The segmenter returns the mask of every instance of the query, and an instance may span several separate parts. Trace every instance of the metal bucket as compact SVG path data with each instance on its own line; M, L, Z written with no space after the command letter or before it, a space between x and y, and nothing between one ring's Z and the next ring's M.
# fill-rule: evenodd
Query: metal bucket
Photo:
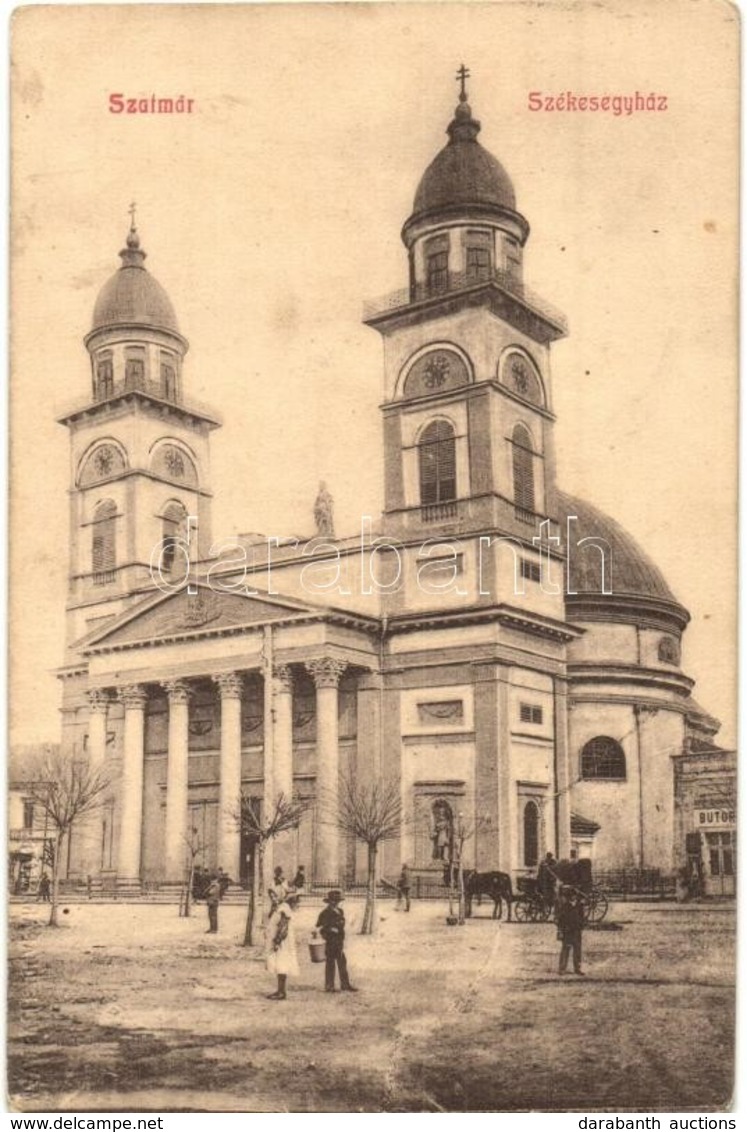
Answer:
M324 941L311 941L309 944L309 951L312 964L313 963L320 963L325 961L326 957L326 945Z

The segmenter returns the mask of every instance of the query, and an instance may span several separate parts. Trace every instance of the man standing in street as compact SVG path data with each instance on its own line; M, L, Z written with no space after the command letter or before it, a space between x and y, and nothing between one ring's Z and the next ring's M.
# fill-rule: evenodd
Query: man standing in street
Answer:
M584 907L579 892L567 885L561 885L558 909L557 928L558 938L561 942L558 973L563 976L566 972L569 955L573 952L573 961L574 973L578 975L584 974L581 968L582 954L582 934L584 918Z
M206 899L209 921L209 928L207 934L216 934L218 930L218 909L221 897L221 886L219 877L216 874L212 875L210 883L206 893Z
M405 912L410 912L410 870L406 862L402 866L401 873L397 885L397 895L396 910L401 909L404 900L404 908Z
M318 917L317 926L326 944L325 991L331 993L335 991L335 966L339 971L341 991L355 992L357 988L350 983L344 950L345 928L345 920L344 913L340 906L344 898L340 889L330 890L324 899L325 907Z

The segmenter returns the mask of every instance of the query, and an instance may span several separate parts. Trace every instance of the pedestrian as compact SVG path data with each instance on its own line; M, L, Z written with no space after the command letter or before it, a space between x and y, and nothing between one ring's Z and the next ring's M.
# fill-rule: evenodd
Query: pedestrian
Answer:
M545 857L539 866L537 877L539 893L546 908L550 909L554 906L557 875L557 862L551 852L547 852Z
M43 902L50 902L50 880L47 873L43 872L40 878L36 900Z
M290 887L297 892L303 892L306 886L305 867L304 865L299 865Z
M227 890L233 882L229 875L225 873L223 869L219 867L217 877L220 888L220 898L223 899Z
M219 878L217 874L212 874L210 882L206 894L206 899L209 922L209 928L206 934L216 934L218 931L218 909L221 897L221 887Z
M272 1000L286 1000L287 980L288 975L298 976L299 970L293 920L300 898L291 892L273 911L269 919L267 932L268 946L266 963L268 971L277 976L277 990L266 997Z
M274 870L273 881L268 891L271 904L271 914L285 899L289 892L289 887L285 879L283 870L281 866L277 866Z
M324 900L326 906L319 915L317 925L326 944L325 991L331 993L335 991L335 967L339 970L340 990L354 992L358 989L351 985L344 950L345 928L345 915L340 906L344 898L340 889L329 890Z
M567 884L560 887L557 922L557 936L561 943L558 972L561 976L566 973L569 955L572 951L574 974L585 975L581 968L582 956L582 934L584 919L584 907L580 893Z
M410 912L410 871L407 863L403 863L399 879L397 883L397 895L396 910L401 909L404 900L404 908L405 912Z

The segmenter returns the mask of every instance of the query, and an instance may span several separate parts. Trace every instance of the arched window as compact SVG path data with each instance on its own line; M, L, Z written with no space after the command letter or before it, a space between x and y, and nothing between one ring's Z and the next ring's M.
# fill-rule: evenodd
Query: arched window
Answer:
M439 420L433 422L423 431L419 443L420 500L423 505L452 501L456 499L456 450L454 429L447 421Z
M598 736L587 742L581 753L581 779L626 779L626 765L625 754L619 742L607 736Z
M539 812L536 803L529 800L524 807L523 824L524 866L529 867L536 867L539 861Z
M108 499L97 506L94 513L92 528L92 565L93 581L95 585L102 585L113 581L115 577L116 561L116 504Z
M522 424L517 424L514 428L512 436L513 452L513 463L514 497L516 517L528 522L534 522L535 512L534 457L531 435L526 427Z
M177 539L185 533L184 528L187 512L183 504L174 500L165 507L162 517L163 526L162 533L162 543L161 568L164 573L170 573L173 569L176 555Z

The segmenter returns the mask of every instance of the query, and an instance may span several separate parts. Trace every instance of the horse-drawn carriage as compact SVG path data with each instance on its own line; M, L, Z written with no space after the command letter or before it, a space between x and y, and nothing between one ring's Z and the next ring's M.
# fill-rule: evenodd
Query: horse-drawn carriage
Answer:
M466 916L471 916L474 901L481 905L483 895L493 901L493 918L501 920L505 905L508 920L514 919L519 922L544 922L555 917L556 909L555 892L542 888L535 877L520 877L517 881L518 894L514 893L509 874L500 871L484 872L468 869L463 872ZM573 879L558 877L558 883L569 884L580 895L584 909L584 923L600 923L607 914L608 901L602 889L592 883L590 862L575 862L576 874ZM452 884L451 868L447 865L444 870L444 884Z
M542 890L537 879L532 877L519 877L517 883L520 895L513 902L513 916L519 922L545 922L555 917L557 905L552 892ZM600 923L604 918L608 910L608 900L601 888L593 885L579 887L571 886L580 895L584 913L584 923Z

